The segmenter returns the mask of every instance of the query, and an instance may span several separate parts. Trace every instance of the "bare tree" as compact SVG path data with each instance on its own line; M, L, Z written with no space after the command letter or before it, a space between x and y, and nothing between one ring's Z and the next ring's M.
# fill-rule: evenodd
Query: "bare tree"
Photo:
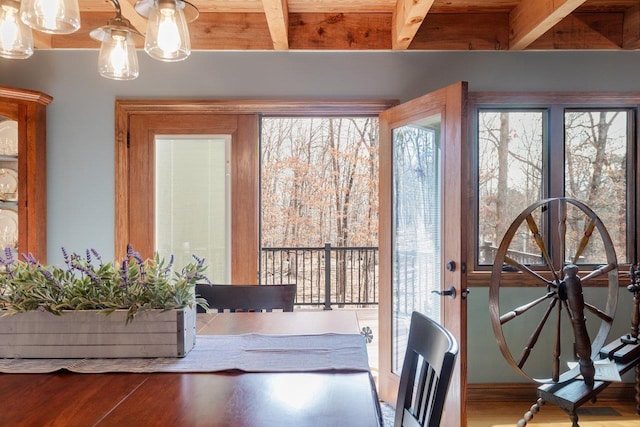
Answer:
M263 244L272 246L321 245L328 241L341 246L358 244L377 245L377 187L370 185L378 181L377 146L378 131L377 118L359 118L270 118L264 120L262 135L262 178Z

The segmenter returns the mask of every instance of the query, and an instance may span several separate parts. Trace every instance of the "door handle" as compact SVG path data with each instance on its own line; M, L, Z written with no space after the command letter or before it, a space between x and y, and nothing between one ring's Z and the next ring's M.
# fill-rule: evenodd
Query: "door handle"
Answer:
M446 290L441 291L437 290L433 290L432 293L437 294L441 296L448 296L452 299L456 299L457 294L456 290L454 286L451 286Z

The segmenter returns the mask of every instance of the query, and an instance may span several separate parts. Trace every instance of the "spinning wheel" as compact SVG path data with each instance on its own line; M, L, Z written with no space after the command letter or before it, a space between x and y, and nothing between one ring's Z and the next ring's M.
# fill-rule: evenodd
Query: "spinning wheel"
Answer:
M612 324L615 313L618 291L617 259L611 239L602 222L593 211L581 202L567 198L554 198L536 202L523 211L509 227L497 251L492 273L489 298L491 322L500 349L505 359L517 372L538 383L554 383L563 382L582 374L587 384L593 383L594 370L592 361L602 347ZM543 339L552 342L553 354L546 354L542 364L543 377L534 377L527 366L533 361L534 347ZM607 295L606 300L583 294L581 285L602 276L600 280L606 279ZM516 293L517 289L507 287L507 283L526 286L526 296L533 292L534 299L516 302L514 306L503 307L510 302L500 296L507 292ZM515 246L523 247L522 240L534 241L535 252L526 254L535 261L517 260ZM587 258L596 250L606 253L606 264L594 267ZM573 346L561 345L562 333L569 325L575 341ZM597 332L590 339L586 323L600 322ZM512 329L505 333L505 328L514 327L519 331L531 330L530 336L523 336L521 332L515 339ZM571 370L561 359L574 360L576 355L580 364ZM590 271L579 271L579 266Z

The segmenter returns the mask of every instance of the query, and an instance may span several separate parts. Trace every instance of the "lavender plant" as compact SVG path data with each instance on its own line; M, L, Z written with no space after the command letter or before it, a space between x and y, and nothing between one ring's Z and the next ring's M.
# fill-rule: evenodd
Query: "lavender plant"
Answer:
M200 282L210 282L204 273L206 269L204 259L194 256L194 260L179 271L174 271L173 256L167 262L156 253L153 259L143 259L130 245L122 262L104 262L96 250L90 249L82 256L62 249L65 267L41 264L30 254L19 261L9 247L0 258L0 264L4 269L0 274L0 307L5 315L30 311L45 311L58 315L67 310L95 310L108 314L119 309L127 310L127 323L139 312L156 309L167 310L194 306L195 304L206 305L204 300L195 296L195 283Z

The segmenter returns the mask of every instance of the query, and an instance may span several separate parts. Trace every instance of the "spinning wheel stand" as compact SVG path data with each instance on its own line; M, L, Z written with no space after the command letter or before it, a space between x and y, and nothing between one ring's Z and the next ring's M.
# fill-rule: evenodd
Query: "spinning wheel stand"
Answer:
M560 197L541 200L534 203L521 212L506 231L495 255L489 292L489 314L499 348L506 361L514 370L538 384L537 401L518 423L519 427L525 426L546 402L555 404L568 413L574 427L579 427L577 409L587 401L595 401L598 394L612 382L596 379L594 359L611 359L620 374L636 367L636 393L637 409L640 414L640 356L639 331L640 269L634 265L630 274L631 283L628 287L634 302L631 333L605 346L615 314L619 290L618 265L613 242L602 221L588 206L578 200ZM594 292L583 293L583 286L601 286L606 282L606 298ZM513 285L527 288L526 294L518 300L507 288ZM573 338L573 346L563 345L563 336L570 337L565 331L570 331ZM577 366L571 369L565 361L577 359ZM536 348L539 342L550 344L553 348ZM541 361L538 368L527 362L534 359ZM603 262L603 255L607 262L599 266L593 264ZM590 333L586 324L593 326ZM537 377L546 373L547 378ZM507 293L509 298L500 298Z
M599 353L601 359L607 358L614 361L620 374L625 373L635 367L636 414L640 415L640 342L639 338L640 308L640 272L637 265L632 265L630 272L631 284L626 287L633 295L633 303L630 333L621 337L602 348ZM606 381L594 381L593 386L589 386L582 379L574 379L560 384L544 384L537 388L537 401L517 424L518 427L523 427L530 421L546 402L552 403L565 410L569 415L573 427L579 427L577 409L588 401L595 402L597 395L611 383Z

